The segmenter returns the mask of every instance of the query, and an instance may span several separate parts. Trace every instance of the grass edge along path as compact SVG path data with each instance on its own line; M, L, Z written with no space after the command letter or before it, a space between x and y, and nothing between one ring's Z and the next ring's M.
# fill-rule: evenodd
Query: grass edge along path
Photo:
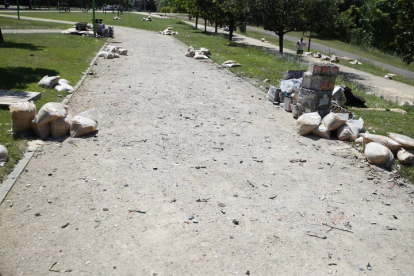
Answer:
M106 41L102 40L78 36L71 36L63 34L3 34L6 41L6 45L0 45L0 60L2 60L0 67L0 89L13 90L21 90L42 92L42 97L34 102L38 111L46 102L61 102L67 94L66 92L59 92L54 89L45 89L37 86L37 82L45 75L59 75L63 78L68 79L74 86L83 75L82 73L89 67L90 62L105 42ZM8 175L23 156L27 148L27 141L38 138L32 134L14 134L10 131L12 123L10 113L8 107L0 108L0 143L8 149L9 159L5 166L0 168L0 184L7 175ZM67 51L62 51L62 49L70 49ZM82 47L82 51L78 50Z

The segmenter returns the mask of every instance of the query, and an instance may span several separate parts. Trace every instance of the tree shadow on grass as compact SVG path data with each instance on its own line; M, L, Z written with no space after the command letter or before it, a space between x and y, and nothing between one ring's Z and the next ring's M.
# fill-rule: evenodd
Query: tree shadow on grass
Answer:
M42 50L46 47L42 46L37 46L33 44L27 43L13 42L9 42L5 41L4 43L0 43L0 49L10 49L15 48L27 50L34 51L36 51Z
M40 68L18 67L7 67L3 68L0 68L0 89L7 90L15 90L26 89L30 83L36 83L42 79L45 75L54 76L58 75L60 73L54 70Z

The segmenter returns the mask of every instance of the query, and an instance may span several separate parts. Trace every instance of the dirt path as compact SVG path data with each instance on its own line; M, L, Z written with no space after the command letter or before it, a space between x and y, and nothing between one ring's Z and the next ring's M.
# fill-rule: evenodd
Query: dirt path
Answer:
M2 275L71 275L113 275L357 275L365 273L376 275L413 275L412 253L414 242L412 189L400 186L389 172L374 169L367 165L356 151L345 143L298 136L294 130L295 122L290 114L275 107L263 97L262 92L217 65L183 57L187 47L171 37L135 29L115 27L116 40L112 43L129 49L129 56L111 60L99 60L93 70L98 75L90 76L74 95L70 104L70 113L75 114L89 108L97 108L101 113L99 131L94 137L47 142L38 150L0 208L0 271ZM128 210L140 210L146 213L132 212Z
M60 29L14 29L12 30L2 30L2 33L11 33L9 34L18 33L60 33L64 30Z

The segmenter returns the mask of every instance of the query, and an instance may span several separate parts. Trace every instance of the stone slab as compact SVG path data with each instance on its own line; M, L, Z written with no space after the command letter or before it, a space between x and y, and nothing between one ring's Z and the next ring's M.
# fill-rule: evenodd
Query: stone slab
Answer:
M0 90L0 91L0 106L8 106L15 102L24 101L35 100L41 97L41 92L18 91Z

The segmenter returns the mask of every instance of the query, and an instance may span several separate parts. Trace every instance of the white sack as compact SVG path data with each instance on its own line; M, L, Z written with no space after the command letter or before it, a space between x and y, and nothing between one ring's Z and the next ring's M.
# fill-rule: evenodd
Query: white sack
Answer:
M369 143L365 146L365 148L364 153L369 163L380 166L387 167L391 166L393 164L394 160L394 156L392 152L386 147L380 144L373 142Z
M72 122L72 115L68 114L67 115L65 118L62 118L49 122L51 134L54 138L59 138L67 135L68 133L69 135L70 127L70 126Z
M2 145L0 145L0 166L5 166L3 165L7 162L8 158L8 152L6 148Z
M300 116L297 120L297 133L301 135L306 135L310 133L320 125L321 121L321 116L316 112L312 112L314 113L307 113Z
M204 55L202 55L198 53L196 53L194 57L194 59L208 59L208 57Z
M353 141L357 139L359 134L363 127L364 123L364 122L361 117L359 120L349 120L343 125L338 129L337 134L338 139L343 141L347 140L351 140Z
M31 122L31 129L42 139L44 139L51 135L50 124L47 123L40 126L36 123L36 119L33 119Z
M128 51L129 50L125 49L122 48L118 50L119 55L127 55Z
M345 95L345 91L344 87L343 87L339 85L335 85L332 96L332 99L336 101L341 105L345 104L347 100Z
M336 130L337 129L343 125L348 121L348 114L342 113L335 113L331 112L323 118L322 123L323 124L325 125L328 131Z
M315 129L311 131L311 135L312 134L319 137L327 139L330 139L330 131L327 130L326 125L325 127L322 123L320 126Z
M392 139L385 136L372 134L368 133L361 133L360 136L363 137L363 143L366 144L371 142L375 142L387 147L389 149L395 154L401 147L401 146L399 143Z
M45 104L39 111L36 117L36 124L39 126L50 122L60 118L65 118L67 114L67 106L60 103L52 102Z
M53 88L57 85L59 80L60 80L60 76L52 76L50 77L46 75L46 76L41 79L38 83L39 86L46 88Z
M398 142L401 146L410 148L414 148L414 139L411 138L407 136L395 133L390 133L388 134L389 138L390 138Z
M397 153L397 157L401 164L408 165L414 165L414 149L412 148L407 148L401 147Z
M22 101L24 102L19 102L11 104L9 107L10 112L12 117L12 128L14 132L23 132L28 131L31 129L30 125L31 121L35 118L36 114L36 107L32 101Z
M62 91L73 92L74 90L74 89L71 85L66 82L63 82L59 81L58 85L55 86L55 89L60 92Z
M92 133L97 129L98 125L96 110L94 109L90 109L75 116L72 121L70 128L70 133L71 137L79 137Z

